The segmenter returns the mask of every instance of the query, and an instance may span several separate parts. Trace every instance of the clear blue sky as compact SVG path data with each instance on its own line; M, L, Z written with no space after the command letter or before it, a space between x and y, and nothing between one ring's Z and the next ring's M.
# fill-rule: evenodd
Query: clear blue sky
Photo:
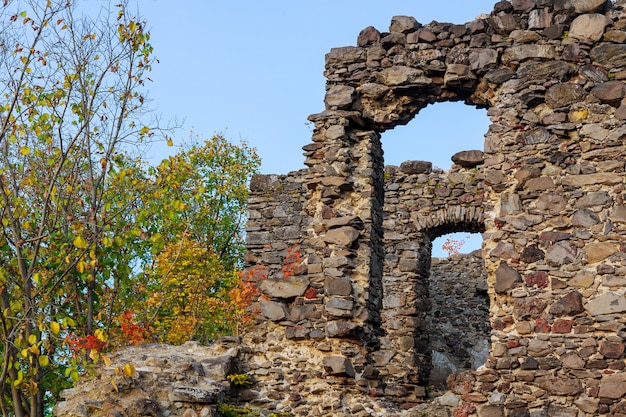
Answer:
M153 70L149 96L165 120L175 117L185 120L184 129L178 136L178 143L186 138L189 129L207 137L217 130L236 142L243 139L256 148L262 159L262 172L281 174L304 167L301 147L311 142L311 129L307 122L307 115L324 110L324 55L333 47L355 45L359 31L372 25L382 32L387 30L394 15L413 15L420 23L439 22L464 23L492 10L495 0L447 0L437 1L391 0L242 1L182 0L131 0L131 11L136 7L148 23L156 56L160 61ZM450 167L449 156L462 149L483 149L483 136L487 129L488 121L484 110L479 111L459 103L443 103L424 109L409 125L396 128L383 136L386 163L398 165L406 159L428 160L443 168ZM170 149L163 146L152 149L154 159L165 156ZM107 3L97 0L80 0L90 9Z

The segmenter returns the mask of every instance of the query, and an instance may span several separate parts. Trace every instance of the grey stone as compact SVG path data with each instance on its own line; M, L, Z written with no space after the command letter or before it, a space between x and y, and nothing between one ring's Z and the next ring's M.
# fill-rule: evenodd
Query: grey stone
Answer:
M576 227L583 227L588 228L597 224L600 223L600 219L595 213L588 209L582 209L575 211L572 217L572 225Z
M565 241L560 241L549 247L546 252L545 261L550 265L558 266L559 265L569 264L575 261L578 253L578 249L569 242Z
M356 374L353 366L350 360L343 356L327 356L323 358L323 366L325 371L332 375L345 377L354 378Z
M617 292L607 292L590 299L584 306L587 311L591 316L595 316L626 312L626 298L624 295Z
M416 31L420 27L417 21L414 17L406 16L393 16L391 22L389 32L394 33L404 33L404 34Z
M482 70L488 67L492 66L497 63L498 55L498 51L491 49L480 49L482 50L470 52L469 59L470 66L472 70Z
M590 56L592 60L597 62L608 70L609 70L615 67L620 67L626 65L626 45L620 44L603 43L593 48L590 52Z
M353 87L341 85L335 85L330 88L326 94L325 101L327 107L345 108L351 105L353 100L355 90Z
M432 163L427 161L416 161L412 160L403 162L400 166L400 171L401 171L407 174L417 174L430 173L432 170Z
M576 83L568 82L556 84L549 88L546 94L546 102L551 108L556 109L570 105L584 100L586 93L583 87Z
M496 281L494 286L494 290L498 293L504 293L515 287L522 282L521 277L518 271L511 267L505 262L501 262L496 272Z
M264 316L270 320L274 321L278 321L283 320L286 316L286 312L285 305L281 303L273 301L267 300L261 300L260 303L261 307L261 311Z
M521 45L515 45L506 49L502 57L502 61L504 64L508 64L513 61L519 61L521 62L531 58L552 59L556 57L556 51L554 47L550 45L537 45L523 44Z
M309 285L309 280L301 277L288 277L290 278L274 279L266 279L261 281L257 284L260 291L266 295L273 298L280 298L285 299L297 297L303 295Z
M228 388L215 382L211 388L212 389L206 389L195 387L184 386L178 387L173 387L172 391L169 393L168 398L171 401L190 402L204 404L216 404L222 401Z

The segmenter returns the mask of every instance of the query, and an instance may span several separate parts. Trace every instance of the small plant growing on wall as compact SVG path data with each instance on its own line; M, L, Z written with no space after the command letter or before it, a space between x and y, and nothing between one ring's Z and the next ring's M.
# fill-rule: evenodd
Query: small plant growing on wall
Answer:
M227 378L231 383L232 384L237 387L247 387L253 385L253 381L251 376L247 374L243 373L235 373L227 376Z

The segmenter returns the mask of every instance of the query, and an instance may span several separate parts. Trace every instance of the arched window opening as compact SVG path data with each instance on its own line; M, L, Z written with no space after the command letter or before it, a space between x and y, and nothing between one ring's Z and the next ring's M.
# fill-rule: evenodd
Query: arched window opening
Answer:
M457 232L439 236L433 241L431 265L429 276L429 298L432 304L426 316L426 330L430 336L430 345L432 357L432 367L429 379L429 385L439 388L444 388L448 376L452 373L476 369L485 363L489 348L489 298L487 292L487 278L480 250L482 239L480 233Z
M427 161L432 162L433 166L445 170L449 169L452 164L451 158L455 153L466 150L482 150L484 146L484 134L488 131L489 121L485 109L478 109L460 102L443 102L431 105L421 110L409 124L397 126L393 129L385 132L382 138L385 165L399 165L408 159Z

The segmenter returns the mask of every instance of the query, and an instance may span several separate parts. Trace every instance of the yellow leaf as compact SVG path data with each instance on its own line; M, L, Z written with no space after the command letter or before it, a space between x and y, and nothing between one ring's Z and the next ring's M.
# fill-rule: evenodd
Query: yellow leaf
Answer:
M25 146L23 146L22 148L21 146L19 153L21 154L19 155L25 156L29 154L30 154L31 151L29 147Z
M104 330L102 329L96 329L94 333L96 336L98 340L105 342L107 341L107 336Z
M112 380L110 382L116 392L119 392L119 390L116 383Z
M31 334L28 339L28 342L32 345L34 345L35 344L37 340L37 336L35 334Z
M111 360L109 357L103 354L100 355L103 361L106 366L111 366L112 361Z
M86 265L84 261L81 261L77 263L76 267L79 273L83 273L85 269L85 265Z
M75 370L70 372L70 377L73 381L77 381L79 379L79 375L77 371L76 372Z
M97 350L95 349L91 349L89 353L89 357L95 362L97 361L99 355Z
M48 365L49 363L49 357L45 355L41 355L43 356L39 356L38 361L39 365L42 367L44 367Z
M58 334L60 331L60 325L58 322L54 321L53 320L50 324L50 328L51 330L54 334Z
M77 236L74 240L73 242L74 246L75 246L80 249L86 249L89 245L87 241L81 236Z
M145 126L140 130L140 134L145 135L149 134L150 133L150 129L146 126Z
M125 364L123 369L124 375L125 375L132 378L135 377L136 373L135 367L131 364L127 364L129 363Z
M167 141L167 146L171 146L169 147L173 146L173 140L170 138L168 138Z

